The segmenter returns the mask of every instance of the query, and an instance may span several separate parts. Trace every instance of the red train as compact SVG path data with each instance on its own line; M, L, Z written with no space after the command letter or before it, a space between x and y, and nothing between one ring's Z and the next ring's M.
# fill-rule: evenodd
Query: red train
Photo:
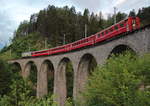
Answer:
M42 56L55 54L62 53L74 50L88 46L93 45L97 43L102 42L106 40L116 36L120 36L122 34L127 32L131 32L135 30L140 28L140 19L137 17L128 17L128 18L119 22L114 25L112 25L112 26L97 33L88 37L82 39L69 44L64 45L57 47L45 50L29 52L26 52L22 53L22 57L31 57Z

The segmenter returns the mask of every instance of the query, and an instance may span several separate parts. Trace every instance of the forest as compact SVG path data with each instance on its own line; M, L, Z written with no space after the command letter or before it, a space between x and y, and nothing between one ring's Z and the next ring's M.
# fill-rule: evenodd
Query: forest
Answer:
M110 26L114 24L114 15L109 14L107 18L104 18L103 13L99 11L99 14L91 13L87 8L83 12L77 12L74 6L69 8L68 6L62 7L56 7L50 4L48 7L42 10L38 13L32 14L29 21L25 21L21 22L18 28L14 32L13 37L10 42L10 44L1 49L0 54L0 106L57 106L57 103L54 101L55 95L51 92L46 96L40 99L36 99L36 93L35 89L37 78L37 73L33 64L31 74L28 79L24 79L20 76L20 72L18 68L11 65L7 63L8 60L21 58L21 52L40 50L62 45L64 44L64 34L66 38L65 44L70 43L85 37L85 25L87 25L87 37ZM105 64L101 66L97 66L92 73L87 84L86 89L81 95L84 97L84 101L80 100L74 101L72 97L73 79L73 73L71 64L69 63L67 67L67 72L66 76L71 76L66 78L71 82L67 82L68 86L67 90L69 95L67 100L64 106L74 106L75 103L78 106L150 106L150 90L149 86L150 82L150 55L146 54L140 57L131 53L127 52L122 54L112 56ZM117 22L121 21L129 16L136 16L140 17L141 21L141 26L146 26L144 25L150 24L150 7L140 8L136 13L134 9L128 14L123 13L119 11L116 15ZM50 79L49 78L49 84L54 80ZM51 84L49 89L52 89L53 84ZM141 91L141 86L145 87Z
M79 12L76 11L75 7L68 8L70 7L66 6L62 8L56 7L52 5L49 5L46 9L42 10L38 13L31 15L30 20L31 21L25 21L21 22L17 30L15 31L14 32L13 37L11 41L9 46L5 46L0 52L0 57L3 58L7 59L11 58L20 58L22 52L32 51L37 50L45 49L57 46L62 45L64 44L63 40L65 34L66 38L65 43L70 43L85 37L85 25L87 25L87 36L89 36L110 26L114 24L114 15L109 14L106 20L101 12L98 13L100 14L90 13L88 9L85 9L83 13ZM118 12L116 16L117 22L121 21L129 16L136 16L140 17L142 25L143 26L144 26L150 23L150 19L148 17L150 16L149 11L150 13L150 7L145 8L139 9L139 10L137 14L134 9L128 14Z

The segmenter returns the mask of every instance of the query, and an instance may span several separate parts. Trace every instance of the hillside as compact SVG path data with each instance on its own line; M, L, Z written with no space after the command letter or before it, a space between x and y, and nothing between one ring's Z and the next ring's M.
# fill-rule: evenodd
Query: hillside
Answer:
M47 88L49 92L47 96L37 99L36 94L36 89L40 79L39 72L35 64L31 62L30 67L30 74L26 79L21 76L24 69L11 64L8 64L7 60L21 58L21 53L23 52L41 50L54 47L56 46L63 45L63 41L64 33L66 36L66 43L73 42L82 38L84 38L85 25L87 25L87 34L88 36L106 28L114 23L114 15L109 14L107 19L104 18L102 12L98 14L90 13L88 9L85 9L83 13L76 11L74 6L70 8L66 6L62 8L53 6L49 6L38 13L31 15L30 20L21 22L19 26L16 31L14 31L13 37L9 46L5 46L0 52L0 106L58 106L56 101L52 101L58 96L53 95L54 83L54 78L58 75L49 75L49 72L55 74L56 74L57 68L53 73L51 69L51 64L47 65L47 73L48 74L47 81ZM74 76L76 71L73 71L73 66L71 62L65 63L65 71L67 99L65 106L126 106L150 106L150 54L143 54L143 56L137 56L134 54L127 52L117 55L113 55L108 58L105 64L93 68L95 64L92 59L90 66L89 76L85 88L84 92L80 92L81 97L74 101L73 97L74 93ZM117 14L117 22L129 16L136 16L140 17L142 27L150 23L150 7L140 9L136 15L134 10L127 14L119 12ZM81 63L81 67L84 68L85 65ZM80 71L87 71L84 69ZM45 74L46 71L42 70ZM28 66L24 67L28 69Z
M85 24L86 26L87 24L87 35L89 36L113 24L114 19L113 15L109 14L107 19L104 19L101 11L99 14L90 13L88 9L85 9L83 13L79 12L76 11L75 7L68 8L70 7L66 6L62 8L61 8L49 5L48 7L38 13L32 15L31 14L30 21L25 21L21 22L17 30L15 31L14 32L12 40L9 46L5 46L0 52L0 58L7 60L15 58L20 58L22 52L38 50L54 47L63 44L63 38L65 33L66 37L66 41L64 42L69 43L78 40L84 37ZM143 26L149 23L150 21L149 16L150 18L150 7L146 8L143 8L139 10L137 14L136 14L134 10L130 12L130 14L129 15L124 13L118 12L117 15L117 22L123 19L128 16L134 16L136 15L141 18L142 26Z

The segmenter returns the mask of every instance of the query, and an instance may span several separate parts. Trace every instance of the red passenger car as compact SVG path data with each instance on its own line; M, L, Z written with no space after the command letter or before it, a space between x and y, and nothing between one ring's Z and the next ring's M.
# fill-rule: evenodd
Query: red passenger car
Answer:
M93 41L95 41L95 37L97 36L93 35L85 38L72 43L71 46L71 50L77 49L80 48L87 46L92 45L96 42Z
M116 24L111 26L111 27L108 28L102 31L97 33L96 36L96 38L95 43L103 41L111 38L115 36L118 36L123 33L132 32L132 31L140 28L140 19L137 17L130 17L127 19L123 20Z
M49 55L48 50L42 50L40 51L35 51L31 53L31 56L35 57L36 56L40 56Z
M116 36L120 36L121 34L131 32L140 28L140 19L137 17L128 17L130 18L121 21L114 25L113 25L110 27L99 32L94 35L92 35L88 37L82 39L74 42L72 43L57 47L45 50L30 52L28 52L22 53L22 57L26 57L33 56L33 57L40 56L50 55L55 54L62 53L70 51L75 50L88 46L92 45L96 43L99 43L106 40Z

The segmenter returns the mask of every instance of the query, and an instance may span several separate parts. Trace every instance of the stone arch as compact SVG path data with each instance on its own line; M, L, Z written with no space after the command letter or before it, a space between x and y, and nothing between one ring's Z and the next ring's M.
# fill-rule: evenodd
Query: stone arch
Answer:
M20 74L18 75L22 75L22 68L20 64L21 63L15 62L11 64L11 68L14 73L16 73L16 72Z
M118 44L120 45L116 45L111 51L108 57L108 58L111 57L112 54L116 55L121 54L126 51L130 51L131 53L136 54L138 52L135 50L136 49L132 47L127 45L128 44Z
M34 65L36 66L34 61L27 61L29 62L25 63L25 66L23 72L23 76L24 78L28 78L30 74L31 66Z
M80 93L84 90L84 88L89 76L97 65L97 62L95 58L92 54L86 53L88 54L85 54L82 56L78 65L78 68L76 76L76 83L75 81L76 85L76 89L75 99L78 99L76 97L79 97Z
M49 94L48 93L52 94L53 93L54 81L54 68L53 64L50 60L46 59L48 60L44 60L41 65L40 72L39 70L38 77L39 77L38 80L38 90L37 97L39 97L39 98L44 96L45 95Z
M55 82L54 89L54 93L56 96L56 100L59 104L60 106L64 106L66 99L66 98L71 96L72 97L73 95L73 75L71 75L70 72L69 72L67 71L71 64L71 68L70 71L72 71L73 74L73 68L72 63L70 59L66 57L64 57L59 63L57 69L57 71L55 71ZM68 86L68 83L72 84L71 86ZM68 76L70 73L70 75L69 79ZM71 80L72 82L70 82ZM72 91L69 91L70 90Z
M38 71L37 66L34 62L35 61L28 61L25 66L24 72L23 75L24 73L23 77L27 79L28 79L32 86L33 90L31 95L34 96L36 96L37 88L37 75Z

